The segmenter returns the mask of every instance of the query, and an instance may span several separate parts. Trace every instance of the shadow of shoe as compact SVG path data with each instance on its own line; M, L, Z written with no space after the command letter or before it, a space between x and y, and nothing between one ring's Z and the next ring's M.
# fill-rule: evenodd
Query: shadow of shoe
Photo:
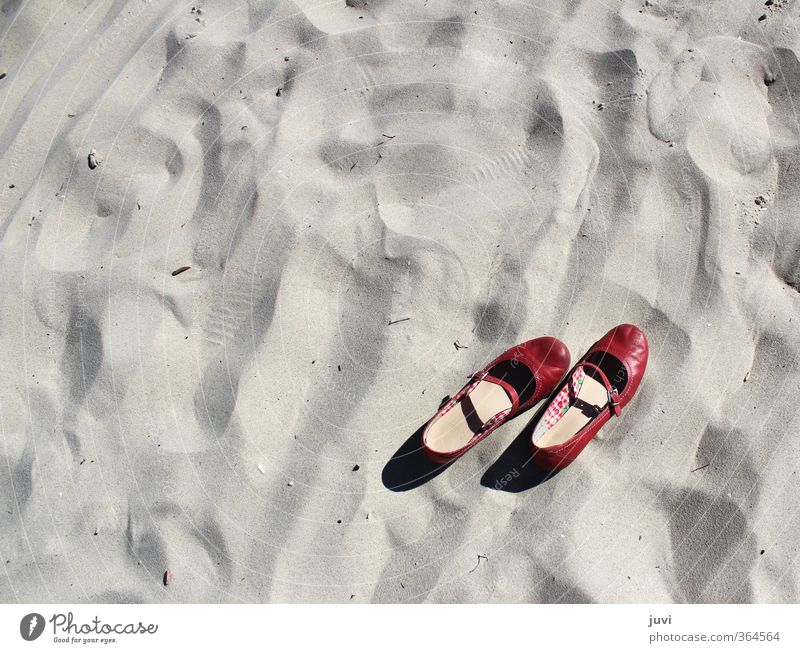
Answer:
M391 491L400 492L409 491L422 485L434 478L448 467L451 463L437 463L428 458L422 448L421 437L425 425L423 425L399 448L386 464L382 473L382 480L385 487Z
M559 471L546 471L539 468L534 462L530 442L534 420L530 421L522 431L500 456L487 470L481 479L481 485L494 490L516 493L526 491L538 486L555 476Z

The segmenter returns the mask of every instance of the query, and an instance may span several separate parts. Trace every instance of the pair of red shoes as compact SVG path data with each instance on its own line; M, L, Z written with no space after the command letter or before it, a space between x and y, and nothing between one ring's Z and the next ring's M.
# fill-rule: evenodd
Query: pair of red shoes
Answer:
M592 346L565 377L570 361L570 352L564 343L554 337L543 337L531 340L509 349L482 370L470 376L471 381L440 408L422 431L422 445L427 454L437 462L447 463L460 456L504 423L532 407L545 397L549 398L531 421L532 430L531 441L534 462L544 470L554 471L570 464L612 416L619 416L623 407L631 400L643 377L648 358L648 342L643 332L634 325L624 324L612 329Z

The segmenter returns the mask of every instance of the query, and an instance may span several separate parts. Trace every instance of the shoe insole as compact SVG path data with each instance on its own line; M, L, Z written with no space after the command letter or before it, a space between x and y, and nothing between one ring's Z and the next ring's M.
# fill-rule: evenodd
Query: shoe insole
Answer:
M482 381L467 395L463 398L446 413L433 423L426 436L426 444L431 450L441 453L449 453L459 450L468 444L486 421L501 412L512 408L512 403L506 391L500 386L492 382Z
M608 404L608 393L605 386L587 374L584 378L576 398L573 403L553 427L538 436L534 436L534 442L540 448L556 446L564 443L576 434ZM599 410L594 409L595 405Z
M533 440L538 447L551 447L563 444L574 436L602 411L606 409L608 402L608 395L605 385L599 380L599 376L592 368L584 367L579 389L573 383L573 388L577 390L577 396L569 407L548 430L544 419L540 419L534 431ZM618 393L622 393L628 382L627 370L620 359L607 352L597 350L586 357L586 361L598 366L616 389ZM542 416L548 412L546 408Z

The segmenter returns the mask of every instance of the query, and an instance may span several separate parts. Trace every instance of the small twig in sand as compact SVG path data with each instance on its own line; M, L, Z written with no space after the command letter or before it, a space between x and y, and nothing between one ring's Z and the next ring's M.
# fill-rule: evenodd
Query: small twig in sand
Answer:
M191 266L182 266L172 272L171 275L173 277L183 273L184 272L189 270Z
M396 320L390 320L387 325L388 326L410 320L412 318L409 317Z
M701 470L709 466L711 464L709 463L706 464L695 469L691 470L691 473Z
M355 168L358 162L357 160L351 167L350 170L351 171Z
M172 572L168 569L166 569L163 576L163 583L166 588L170 585L172 577Z
M455 348L456 351L459 351L461 349L466 349L469 347L467 346L462 345L457 341L456 340L453 344Z
M473 568L467 573L471 573L473 572L479 567L481 560L485 560L488 561L488 557L486 555L478 554L477 558L478 558L477 562L474 568Z
M382 136L389 139L392 139L396 137L396 135L388 135L384 133L382 133Z

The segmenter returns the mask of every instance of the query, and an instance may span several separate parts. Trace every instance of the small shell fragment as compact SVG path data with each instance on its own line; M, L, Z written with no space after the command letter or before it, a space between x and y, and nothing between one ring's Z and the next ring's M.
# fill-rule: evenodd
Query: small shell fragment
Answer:
M172 577L172 573L170 569L166 569L163 576L163 583L165 587L170 585Z
M265 474L265 468L263 464L262 463L258 463L257 466L258 470L262 473L260 474Z
M88 155L88 165L90 169L95 169L99 165L100 161L95 150L93 148Z

